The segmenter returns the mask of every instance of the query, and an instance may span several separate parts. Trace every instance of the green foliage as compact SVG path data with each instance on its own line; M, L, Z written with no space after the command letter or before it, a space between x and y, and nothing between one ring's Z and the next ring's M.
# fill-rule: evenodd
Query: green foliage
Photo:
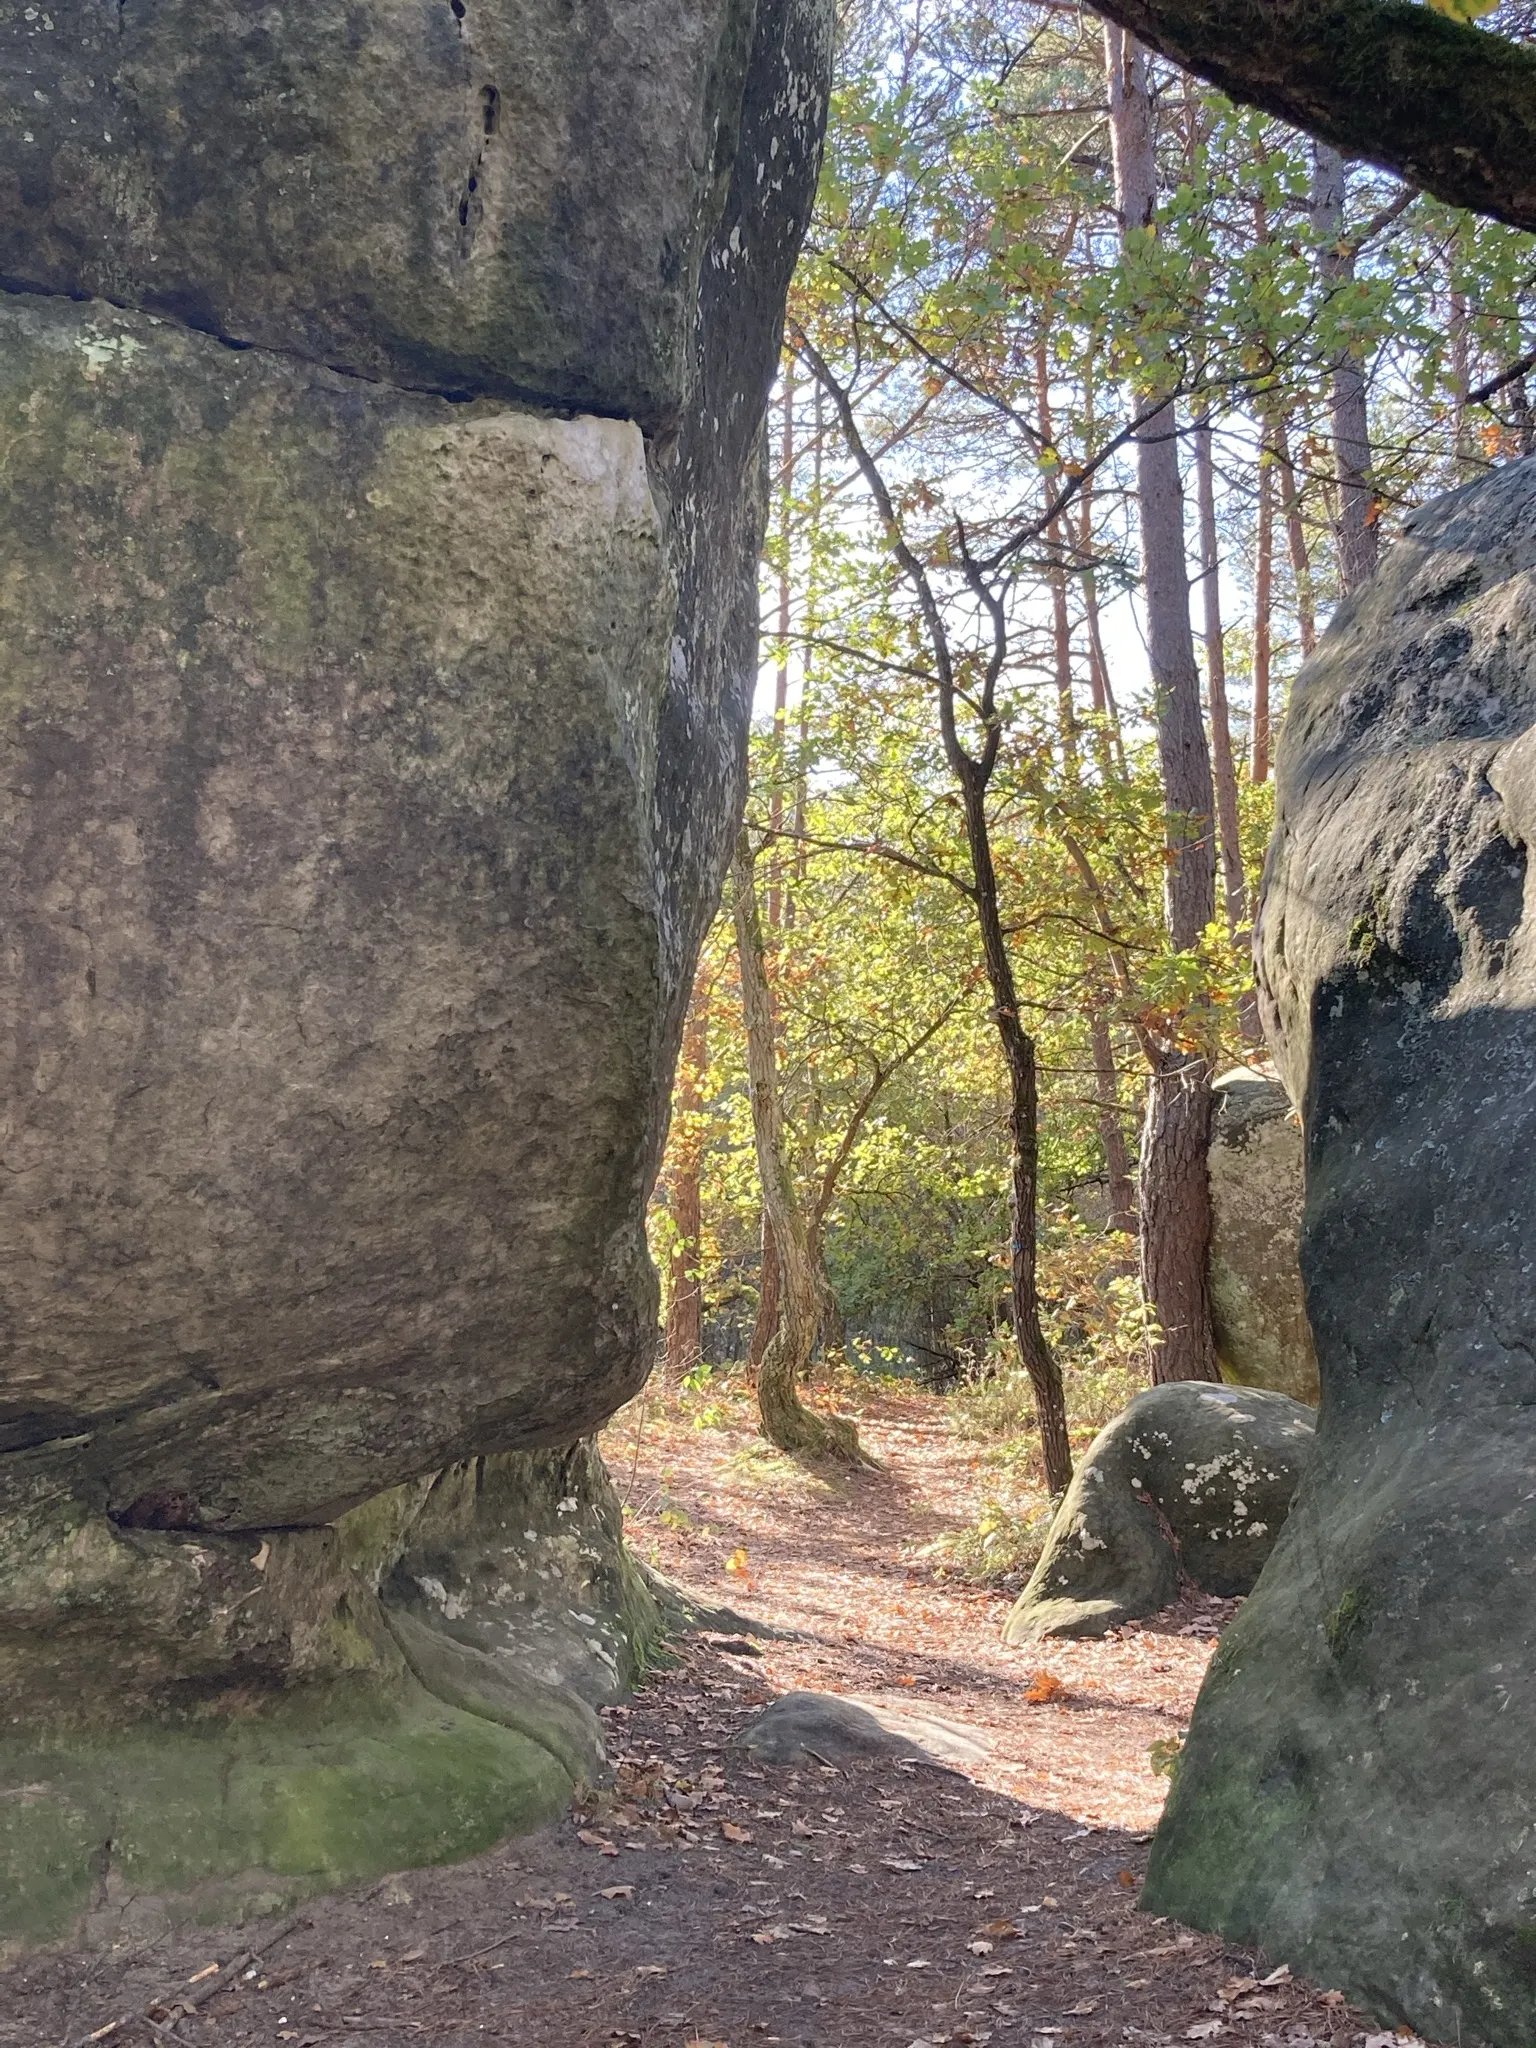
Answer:
M908 0L844 0L842 52L816 220L793 288L785 375L770 426L776 468L764 576L764 688L781 699L754 735L750 791L794 1171L856 1360L956 1378L959 1426L993 1447L1014 1488L974 1538L978 1557L1027 1553L1040 1504L1023 1497L1032 1406L1008 1322L1008 1108L971 909L964 823L937 716L933 639L892 536L927 575L954 661L959 739L980 748L979 690L1001 626L996 768L986 799L1013 973L1039 1060L1042 1317L1066 1373L1074 1431L1091 1435L1141 1383L1148 1330L1126 1243L1080 1220L1102 1202L1114 1129L1134 1154L1148 1043L1184 1044L1225 1063L1246 1057L1247 937L1218 921L1182 952L1164 934L1165 820L1161 778L1127 609L1139 584L1131 434L1139 391L1174 394L1185 430L1199 409L1211 417L1241 868L1256 888L1274 807L1251 765L1260 467L1273 486L1270 686L1276 728L1305 641L1338 595L1332 381L1342 359L1358 361L1369 383L1375 508L1384 536L1415 503L1536 443L1524 372L1536 311L1529 239L1352 166L1342 242L1326 240L1312 214L1313 145L1159 66L1157 221L1121 241L1114 209L1100 30L1091 17L1026 0L915 9ZM722 925L707 942L698 989L710 1024L696 1106L677 1115L651 1234L659 1264L703 1281L707 1358L739 1360L758 1303L760 1223L732 946ZM890 515L879 514L812 361L825 365L878 459ZM677 1175L699 1171L703 1235L691 1249L677 1234Z

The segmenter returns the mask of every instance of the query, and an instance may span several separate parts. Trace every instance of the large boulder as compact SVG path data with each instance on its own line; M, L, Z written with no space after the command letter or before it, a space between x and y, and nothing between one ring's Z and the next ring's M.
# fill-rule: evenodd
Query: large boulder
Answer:
M1536 468L1526 461L1452 495L1410 519L1374 583L1342 610L1297 686L1280 753L1277 824L1256 944L1272 1044L1305 1115L1309 1186L1301 1256L1324 1393L1317 1447L1278 1549L1211 1666L1151 1863L1149 1907L1260 1946L1436 2039L1522 2046L1536 2036L1536 1907L1530 1874L1536 1771L1525 1715L1536 1681L1531 1570L1536 1541L1536 958L1528 906L1527 850L1536 827Z
M1304 1198L1304 1166L1301 1130L1283 1085L1247 1068L1223 1076L1216 1082L1216 1109L1208 1158L1212 1213L1209 1271L1213 1331L1222 1378L1232 1384L1276 1390L1315 1407L1320 1396L1316 1356L1307 1316L1299 1263L1299 1236Z
M764 510L762 426L788 281L813 192L830 57L829 0L476 0L261 11L69 1L0 22L0 653L0 863L5 901L0 1206L0 1934L48 1932L115 1894L278 1892L472 1848L601 1771L591 1707L625 1681L655 1618L579 1440L640 1385L653 1353L656 1291L642 1229L692 968L737 827L755 662L756 572Z
M1092 1637L1169 1605L1186 1583L1226 1597L1250 1592L1277 1540L1312 1443L1314 1417L1306 1406L1278 1393L1182 1381L1145 1390L1099 1434L1084 1456L1052 1523L1041 1559L1004 1625L1004 1641L1017 1645L1048 1637Z

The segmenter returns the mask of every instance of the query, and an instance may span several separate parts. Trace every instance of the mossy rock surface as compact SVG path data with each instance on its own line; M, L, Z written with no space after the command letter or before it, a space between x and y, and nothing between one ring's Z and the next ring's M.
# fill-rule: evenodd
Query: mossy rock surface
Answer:
M546 1744L476 1713L462 1711L407 1680L383 1696L360 1688L283 1702L247 1717L213 1715L180 1723L148 1722L33 1741L13 1734L0 1744L0 1941L36 1941L87 1927L104 1936L125 1925L149 1925L157 1915L216 1918L245 1906L258 1911L355 1879L472 1854L554 1817L571 1799L572 1778Z
M1185 1583L1227 1596L1250 1592L1275 1545L1311 1445L1314 1421L1310 1409L1278 1393L1187 1381L1153 1388L1139 1395L1100 1433L1084 1455L1050 1529L1041 1559L1005 1624L1004 1640L1018 1645L1046 1637L1092 1637L1170 1604Z

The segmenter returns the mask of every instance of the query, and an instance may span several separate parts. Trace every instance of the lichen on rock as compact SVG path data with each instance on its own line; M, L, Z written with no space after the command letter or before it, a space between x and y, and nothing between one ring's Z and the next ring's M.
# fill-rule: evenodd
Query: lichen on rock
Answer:
M1311 1446L1314 1420L1308 1408L1279 1393L1179 1381L1142 1392L1099 1435L1085 1453L1052 1523L1040 1561L1006 1621L1003 1640L1017 1645L1048 1637L1092 1637L1169 1605L1186 1585L1229 1597L1251 1591L1278 1538Z

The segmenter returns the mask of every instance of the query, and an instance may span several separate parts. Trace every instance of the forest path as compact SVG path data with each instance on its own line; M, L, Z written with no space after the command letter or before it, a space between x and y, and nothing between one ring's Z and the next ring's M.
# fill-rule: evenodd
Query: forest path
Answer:
M619 1790L548 1829L467 1863L312 1901L259 1967L190 2015L175 2013L176 1988L250 1944L250 1930L192 1929L130 1953L39 1957L0 1975L0 2044L50 2048L123 2018L104 2041L182 2043L184 2048L329 2048L332 2043L520 2048L937 2048L937 2044L1075 2048L1210 2041L1264 2048L1360 2048L1371 2027L1334 1995L1269 1974L1269 1961L1139 1914L1134 1903L1163 1786L1148 1770L1148 1744L1183 1728L1227 1603L1188 1603L1108 1642L1006 1652L997 1638L1007 1599L936 1577L921 1548L974 1513L989 1476L979 1452L956 1438L936 1396L878 1391L861 1400L860 1431L880 1470L818 1477L786 1464L753 1437L746 1405L727 1396L673 1406L639 1402L610 1428L605 1447L637 1548L707 1601L725 1601L780 1636L701 1635L608 1719ZM983 1745L986 1761L959 1772L886 1760L839 1768L751 1766L730 1738L773 1694L796 1688L846 1692L962 1724Z

